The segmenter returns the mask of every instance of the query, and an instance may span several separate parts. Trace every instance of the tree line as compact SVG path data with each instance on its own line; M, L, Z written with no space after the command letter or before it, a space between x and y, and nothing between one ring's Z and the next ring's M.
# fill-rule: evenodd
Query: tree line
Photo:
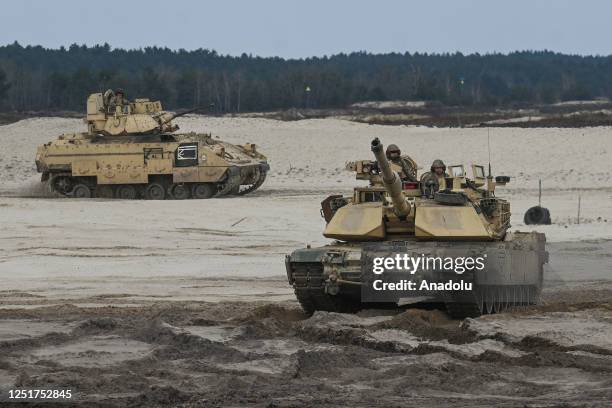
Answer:
M130 50L112 48L107 44L88 47L74 44L67 48L51 49L38 46L23 46L16 42L0 47L0 111L84 111L87 94L120 87L126 90L128 98L145 97L162 100L165 107L175 109L211 105L219 112L264 111L291 108L339 108L358 102L376 100L416 100L433 101L452 106L506 106L510 104L533 104L612 97L612 56L589 56L569 55L545 51L525 51L506 54L451 54L403 53L374 54L363 52L299 59L267 58L243 54L239 56L220 55L213 50L199 49L191 51L154 47Z

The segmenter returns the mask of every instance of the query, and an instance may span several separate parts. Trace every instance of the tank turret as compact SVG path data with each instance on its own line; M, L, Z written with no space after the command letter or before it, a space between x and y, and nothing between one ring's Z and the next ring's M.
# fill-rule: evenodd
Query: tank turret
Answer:
M100 134L108 136L153 134L170 133L177 131L179 127L171 121L176 118L195 111L196 109L189 110L178 113L163 110L160 101L152 101L146 98L139 98L121 105L115 105L110 102L113 96L110 90L104 94L98 93L90 95L87 102L87 116L85 120L88 125L89 134Z

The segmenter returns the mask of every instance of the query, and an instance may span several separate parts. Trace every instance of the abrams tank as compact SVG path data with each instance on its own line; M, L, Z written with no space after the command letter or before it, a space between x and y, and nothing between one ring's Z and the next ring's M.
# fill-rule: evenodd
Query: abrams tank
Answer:
M48 183L52 191L67 197L83 198L94 197L132 199L136 198L157 199L181 199L194 198L201 199L231 195L243 195L254 191L262 185L269 169L266 157L259 152L254 144L235 145L213 138L210 134L190 133L177 133L179 127L172 120L191 111L176 113L164 111L160 102L141 99L116 106L111 103L113 94L91 94L87 101L87 132L61 135L55 140L38 147L36 158L36 166L42 181Z
M336 241L323 247L298 249L286 257L287 276L303 309L310 314L317 310L350 313L369 307L395 307L398 303L421 301L443 302L451 316L461 318L502 311L513 306L533 304L538 301L543 279L543 266L548 260L544 234L533 232L510 232L510 203L495 196L495 186L509 183L509 177L499 176L493 179L490 169L486 177L484 166L472 165L472 178L468 178L464 165L450 166L449 171L440 177L427 174L418 181L401 179L396 165L388 161L380 141L375 138L370 146L376 160L353 162L348 167L357 173L357 179L368 179L371 185L355 188L351 196L330 196L322 202L321 213L327 223L323 235Z

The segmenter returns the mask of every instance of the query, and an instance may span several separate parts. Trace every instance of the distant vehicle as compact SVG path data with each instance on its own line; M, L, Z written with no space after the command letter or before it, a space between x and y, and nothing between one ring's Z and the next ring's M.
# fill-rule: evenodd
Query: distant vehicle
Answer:
M485 166L472 165L473 178L468 178L463 165L451 166L440 182L402 181L396 171L400 170L386 159L380 140L374 139L371 145L376 161L366 160L350 163L348 167L357 173L357 178L370 180L370 186L354 188L352 196L330 196L322 202L321 212L327 224L323 236L338 240L323 247L298 249L286 257L287 276L303 309L310 314L318 310L334 312L355 312L370 305L361 298L368 283L373 259L403 253L414 256L452 258L480 255L487 259L480 270L473 268L460 276L461 280L472 283L472 290L455 290L444 292L442 298L450 315L461 318L502 311L511 306L533 304L538 301L543 279L543 265L548 262L548 254L545 250L545 235L541 233L508 232L510 225L510 202L495 196L495 185L504 185L509 181L509 177L485 175ZM416 282L443 282L459 277L455 272L437 267L419 271L410 278ZM382 302L387 306L403 297L433 295L419 291L414 294L404 292L391 302Z
M254 191L262 185L269 169L266 157L257 150L255 144L236 145L221 141L205 133L176 133L178 126L172 120L191 111L176 113L164 111L160 102L142 98L120 106L110 106L108 94L98 93L90 95L87 101L87 133L62 134L55 140L38 147L36 158L36 166L43 182L48 182L51 190L64 196L78 198L96 197L130 199L141 198L152 199L201 199L231 195L243 195Z
M539 179L539 193L538 195L539 199L538 205L531 207L525 212L524 217L524 223L527 225L551 225L551 218L550 211L546 208L541 206L542 188L542 183Z

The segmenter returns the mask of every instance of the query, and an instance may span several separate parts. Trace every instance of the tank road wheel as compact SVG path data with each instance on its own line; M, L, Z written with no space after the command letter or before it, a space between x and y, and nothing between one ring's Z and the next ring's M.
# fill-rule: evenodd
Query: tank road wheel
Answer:
M66 196L72 191L73 187L73 180L71 177L63 175L59 175L51 178L50 183L51 190L59 194Z
M144 195L146 199L151 200L164 200L166 195L166 191L164 187L160 184L158 183L152 183L147 186L145 190L145 194Z
M137 194L136 195L136 190L134 186L132 185L119 185L116 190L116 197L120 199L124 199L128 200L135 199Z
M91 189L86 185L82 183L77 183L73 188L71 194L74 198L89 198L92 196Z
M193 185L192 190L192 197L196 199L206 199L210 198L214 196L216 192L216 188L213 184L207 183L198 183Z
M190 194L188 186L184 184L176 184L171 187L171 194L174 199L181 200L188 199L190 196Z
M97 185L96 188L96 197L102 198L106 198L110 199L114 197L114 190L112 185Z

